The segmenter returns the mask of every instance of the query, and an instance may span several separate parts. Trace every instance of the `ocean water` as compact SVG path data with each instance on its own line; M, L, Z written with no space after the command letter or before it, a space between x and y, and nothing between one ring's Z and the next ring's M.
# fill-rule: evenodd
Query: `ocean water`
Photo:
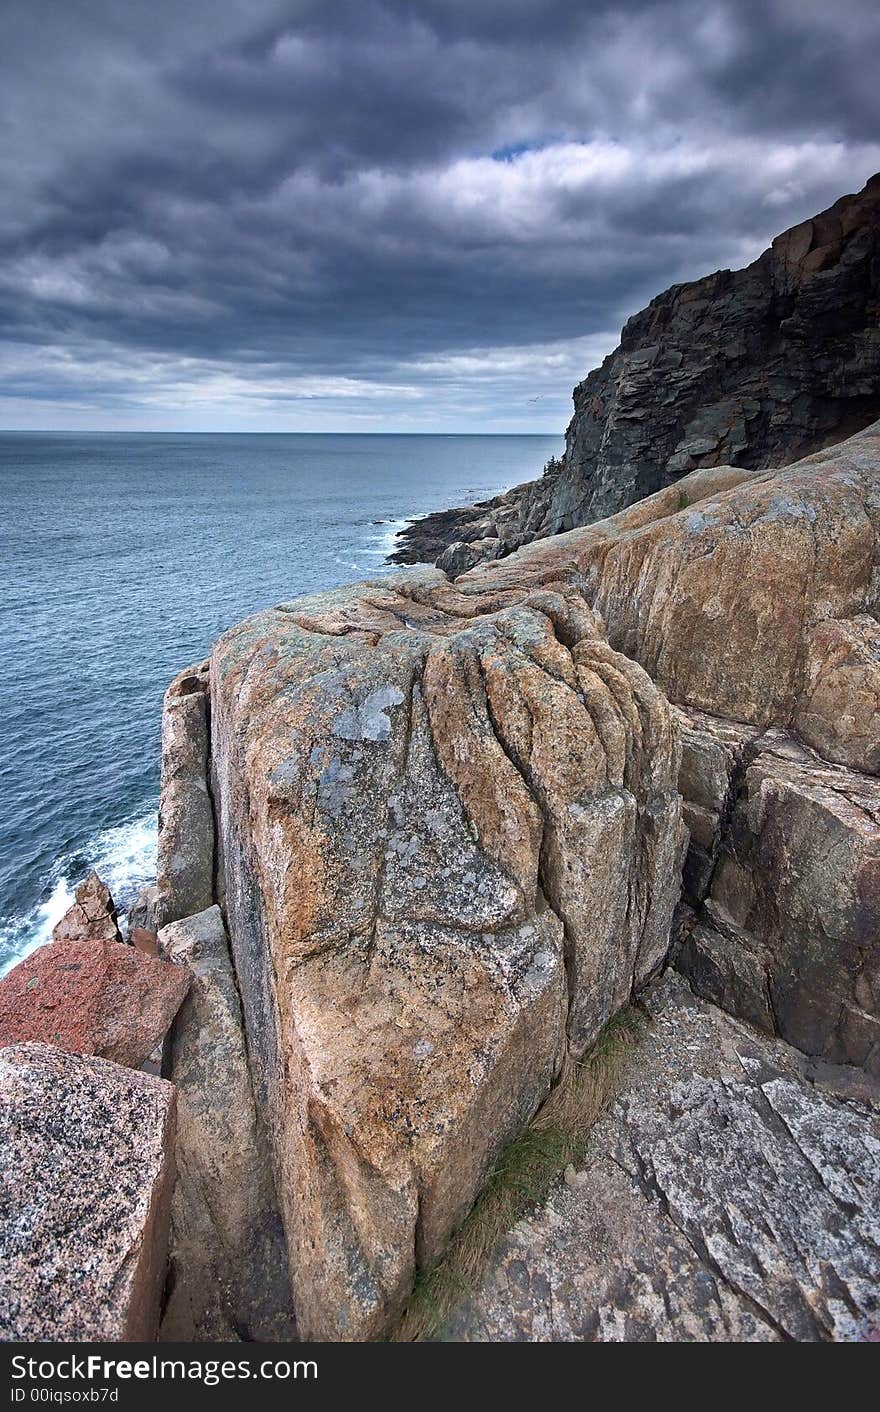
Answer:
M560 450L557 438L537 436L55 434L1 433L0 455L0 973L44 940L72 900L73 886L94 865L124 907L154 874L161 697L172 675L206 655L213 640L241 617L294 595L391 571L383 562L402 523L426 511L484 498L539 473L547 459Z

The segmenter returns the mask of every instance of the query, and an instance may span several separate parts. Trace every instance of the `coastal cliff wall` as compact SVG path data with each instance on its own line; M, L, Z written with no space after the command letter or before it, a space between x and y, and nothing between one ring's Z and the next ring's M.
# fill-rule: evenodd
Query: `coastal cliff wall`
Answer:
M880 1075L880 788L876 744L880 736L880 426L779 471L705 468L606 521L538 542L451 581L441 570L421 570L283 604L232 629L216 645L201 683L210 698L210 761L190 750L197 778L209 780L225 881L224 904L257 1106L287 1245L298 1330L305 1338L382 1338L402 1310L418 1269L431 1266L470 1207L504 1145L532 1118L568 1061L585 1054L609 1019L671 958L707 999L824 1065ZM183 797L190 785L169 767L167 788ZM197 876L218 854L211 832ZM185 815L162 805L176 837Z
M403 530L394 562L434 562L453 542L459 546L445 566L459 573L479 561L503 556L525 543L601 519L673 483L692 470L729 463L752 469L780 466L850 435L880 417L880 173L859 194L843 197L826 211L780 235L758 259L742 271L725 270L663 292L625 325L618 348L574 390L574 414L566 432L565 455L542 477L477 506L431 514Z

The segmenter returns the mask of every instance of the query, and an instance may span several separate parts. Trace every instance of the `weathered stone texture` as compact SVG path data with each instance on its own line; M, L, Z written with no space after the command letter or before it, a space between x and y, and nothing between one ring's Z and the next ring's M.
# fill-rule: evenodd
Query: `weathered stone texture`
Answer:
M821 763L791 743L770 736L743 774L718 851L708 890L695 918L684 922L678 963L701 993L771 1033L777 1033L808 1054L880 1073L880 782Z
M53 931L53 940L58 941L81 940L85 939L113 941L121 941L116 908L107 886L94 871L75 889L75 901Z
M164 1277L173 1170L174 1094L170 1083L99 1059L85 1058L40 1044L16 1044L0 1051L0 1336L9 1341L145 1341L155 1338Z
M30 954L0 981L0 1046L30 1040L52 1044L71 1052L102 1057L136 1068L144 1062L163 1038L183 1000L189 984L189 976L156 957L118 941L87 940L53 942Z
M445 1336L464 1341L856 1341L875 1336L880 1323L880 1123L876 1109L842 1101L806 1081L800 1056L780 1043L764 1040L693 996L672 972L649 996L653 1022L615 1106L594 1130L584 1170L500 1241L480 1290L451 1320Z
M164 1073L176 1086L178 1119L175 1152L177 1175L172 1207L168 1302L163 1315L161 1339L174 1341L287 1340L295 1335L285 1240L273 1184L271 1158L253 1097L240 1004L220 909L216 907L164 927L159 937L163 955L187 971L193 981L166 1046Z
M872 767L873 626L879 608L880 426L776 472L709 466L601 523L542 540L455 580L435 569L282 604L243 623L218 642L211 659L212 779L226 879L226 905L258 1106L267 1124L287 1239L299 1329L307 1338L378 1338L401 1309L417 1265L432 1261L467 1210L499 1150L528 1120L551 1086L567 1045L576 1057L663 961L680 886L682 793L691 836L678 961L707 995L826 1063L877 1068L877 782L854 767Z

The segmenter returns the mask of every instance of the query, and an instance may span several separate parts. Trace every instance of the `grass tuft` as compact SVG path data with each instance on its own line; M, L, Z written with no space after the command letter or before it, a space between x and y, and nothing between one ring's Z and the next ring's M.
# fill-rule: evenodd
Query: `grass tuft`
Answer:
M567 1165L584 1161L592 1127L617 1092L630 1057L644 1033L648 1020L644 1012L632 1006L611 1019L591 1051L581 1061L567 1061L557 1083L529 1126L503 1150L472 1210L452 1238L440 1260L429 1269L418 1272L413 1292L397 1327L391 1337L393 1341L423 1341L442 1336L444 1326L453 1310L478 1288L491 1255L499 1239L549 1193L551 1187Z

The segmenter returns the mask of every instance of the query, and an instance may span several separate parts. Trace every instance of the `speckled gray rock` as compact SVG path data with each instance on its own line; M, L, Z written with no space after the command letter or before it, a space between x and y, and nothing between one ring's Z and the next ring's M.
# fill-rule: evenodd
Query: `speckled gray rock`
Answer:
M155 1338L164 1276L173 1172L174 1090L164 1080L99 1059L86 1058L39 1044L17 1044L0 1051L0 1336L9 1341L143 1341Z
M210 703L207 664L189 668L177 676L164 695L162 724L162 764L157 862L157 898L154 921L160 926L210 907L214 899L215 850L213 809L209 786Z
M175 1154L178 1175L173 1198L168 1299L161 1328L163 1341L244 1340L261 1342L290 1339L295 1334L285 1241L274 1189L270 1153L253 1098L240 1005L220 909L214 906L199 914L168 925L160 933L161 953L189 971L193 982L166 1045L165 1072L176 1086L178 1114Z
M780 1043L763 1039L691 994L683 981L671 973L650 997L654 1020L616 1103L594 1131L585 1168L572 1185L560 1183L547 1202L500 1242L480 1292L452 1318L446 1336L465 1341L700 1341L857 1340L876 1335L880 1322L880 1126L876 1109L837 1098L806 1081L800 1056Z
M566 432L566 455L541 478L474 507L440 512L413 523L399 535L396 562L433 561L452 540L474 542L492 534L502 541L481 557L497 558L537 536L550 535L599 520L672 483L694 469L730 463L748 468L778 466L848 436L880 416L880 344L876 336L880 304L880 181L877 174L859 194L842 197L830 209L784 233L746 270L720 271L693 282L671 287L626 323L619 347L574 390L574 414Z

